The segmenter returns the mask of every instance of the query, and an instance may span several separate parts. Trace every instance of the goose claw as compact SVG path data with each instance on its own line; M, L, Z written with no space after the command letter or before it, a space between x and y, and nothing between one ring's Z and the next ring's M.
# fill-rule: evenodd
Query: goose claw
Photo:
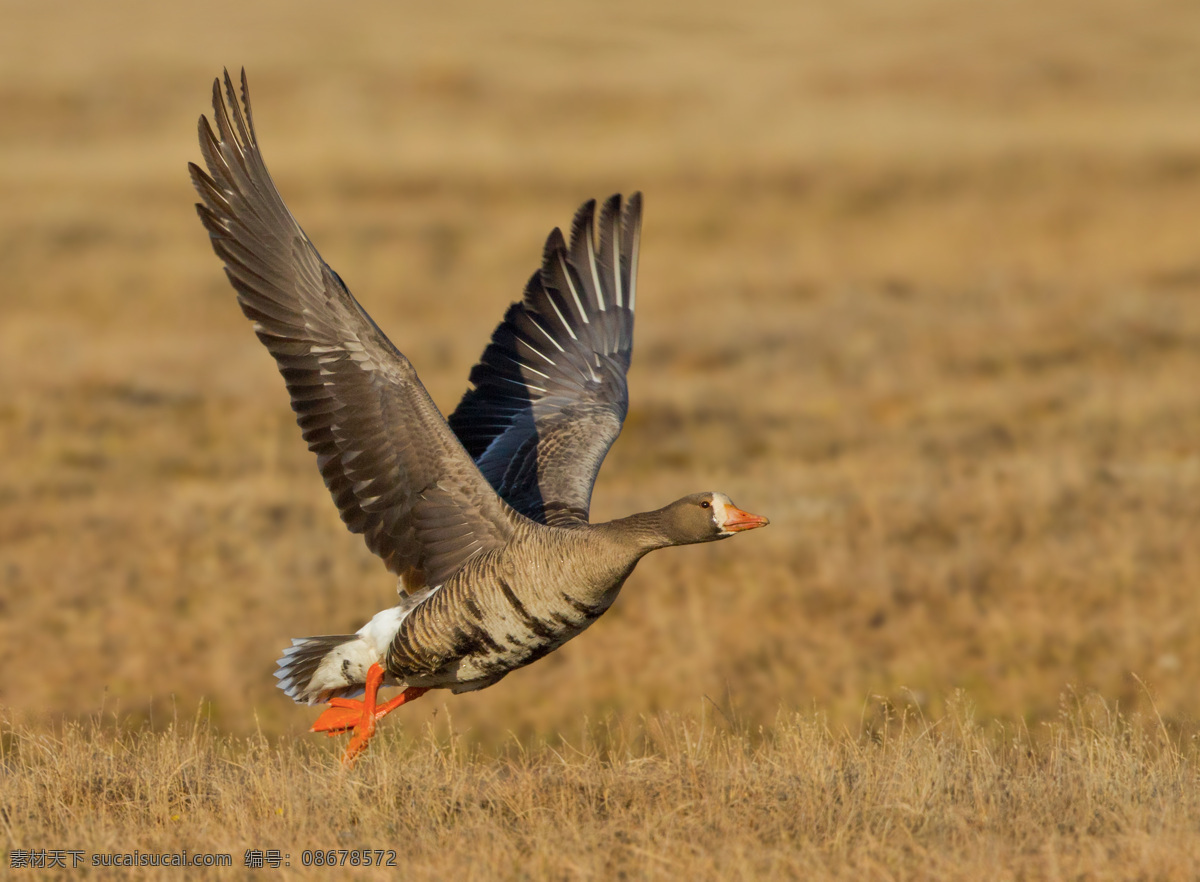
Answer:
M331 737L354 729L362 719L363 702L355 700L339 699L335 698L330 701L331 706L316 719L310 728L311 732L324 732Z
M376 662L368 670L363 700L339 698L329 700L329 707L314 722L309 731L323 732L332 737L345 732L353 733L341 760L343 766L349 768L353 766L359 754L365 750L376 729L376 721L400 706L424 694L427 688L409 687L402 693L382 705L376 704L377 694L384 678L384 670Z

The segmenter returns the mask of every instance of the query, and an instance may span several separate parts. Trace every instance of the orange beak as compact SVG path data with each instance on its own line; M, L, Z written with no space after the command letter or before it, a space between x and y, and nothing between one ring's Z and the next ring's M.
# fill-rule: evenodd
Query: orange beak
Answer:
M729 505L726 509L726 517L722 529L728 532L741 532L761 527L769 524L768 518L748 513Z

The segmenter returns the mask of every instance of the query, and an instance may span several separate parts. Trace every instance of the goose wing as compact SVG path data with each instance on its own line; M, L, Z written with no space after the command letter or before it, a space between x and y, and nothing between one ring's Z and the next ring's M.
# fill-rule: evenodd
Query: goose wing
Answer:
M368 547L412 590L441 583L475 553L505 544L513 528L512 514L478 470L433 403L409 361L391 343L320 256L285 205L264 164L255 135L244 69L240 104L227 70L212 92L216 132L204 116L199 123L200 144L208 173L189 163L192 180L202 199L196 208L245 312L282 373L304 438L317 457L319 469L349 530L363 534Z
M569 246L557 227L546 240L541 269L529 279L522 302L512 304L470 376L471 385L448 422L493 488L517 511L539 522L560 526L587 521L593 484L604 457L619 433L628 408L627 373L631 359L642 202L638 192L623 207L619 194L607 199L599 213L599 242L594 230L595 201L584 203L574 217Z

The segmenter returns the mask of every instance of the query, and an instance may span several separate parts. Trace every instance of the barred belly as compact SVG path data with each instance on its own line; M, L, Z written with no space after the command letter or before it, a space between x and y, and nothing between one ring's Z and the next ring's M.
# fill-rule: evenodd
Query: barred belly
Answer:
M536 594L515 583L510 574L492 571L481 581L477 570L473 584L466 579L453 579L415 609L404 621L387 655L388 672L408 685L455 687L455 692L486 687L513 670L540 659L586 629L610 607L624 580L600 593L576 586L541 586Z

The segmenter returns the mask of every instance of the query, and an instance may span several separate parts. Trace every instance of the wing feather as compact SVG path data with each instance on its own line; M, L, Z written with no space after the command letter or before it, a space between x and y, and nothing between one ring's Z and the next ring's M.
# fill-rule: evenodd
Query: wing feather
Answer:
M213 124L201 116L198 135L207 173L194 164L188 165L201 202L196 207L246 316L254 322L257 335L274 357L288 389L299 426L348 529L363 534L367 544L411 590L439 584L478 551L503 545L513 531L512 513L492 489L430 399L411 364L383 334L320 255L287 208L268 173L257 143L244 70L239 101L229 74L213 83Z
M509 504L523 514L545 524L568 525L587 521L592 488L602 460L618 435L628 407L626 376L632 353L635 281L641 221L641 195L635 193L622 208L621 196L610 197L599 210L599 245L596 240L596 202L584 202L573 219L569 246L557 227L546 240L541 269L530 278L522 301L511 306L470 375L471 387L448 421L488 481Z

